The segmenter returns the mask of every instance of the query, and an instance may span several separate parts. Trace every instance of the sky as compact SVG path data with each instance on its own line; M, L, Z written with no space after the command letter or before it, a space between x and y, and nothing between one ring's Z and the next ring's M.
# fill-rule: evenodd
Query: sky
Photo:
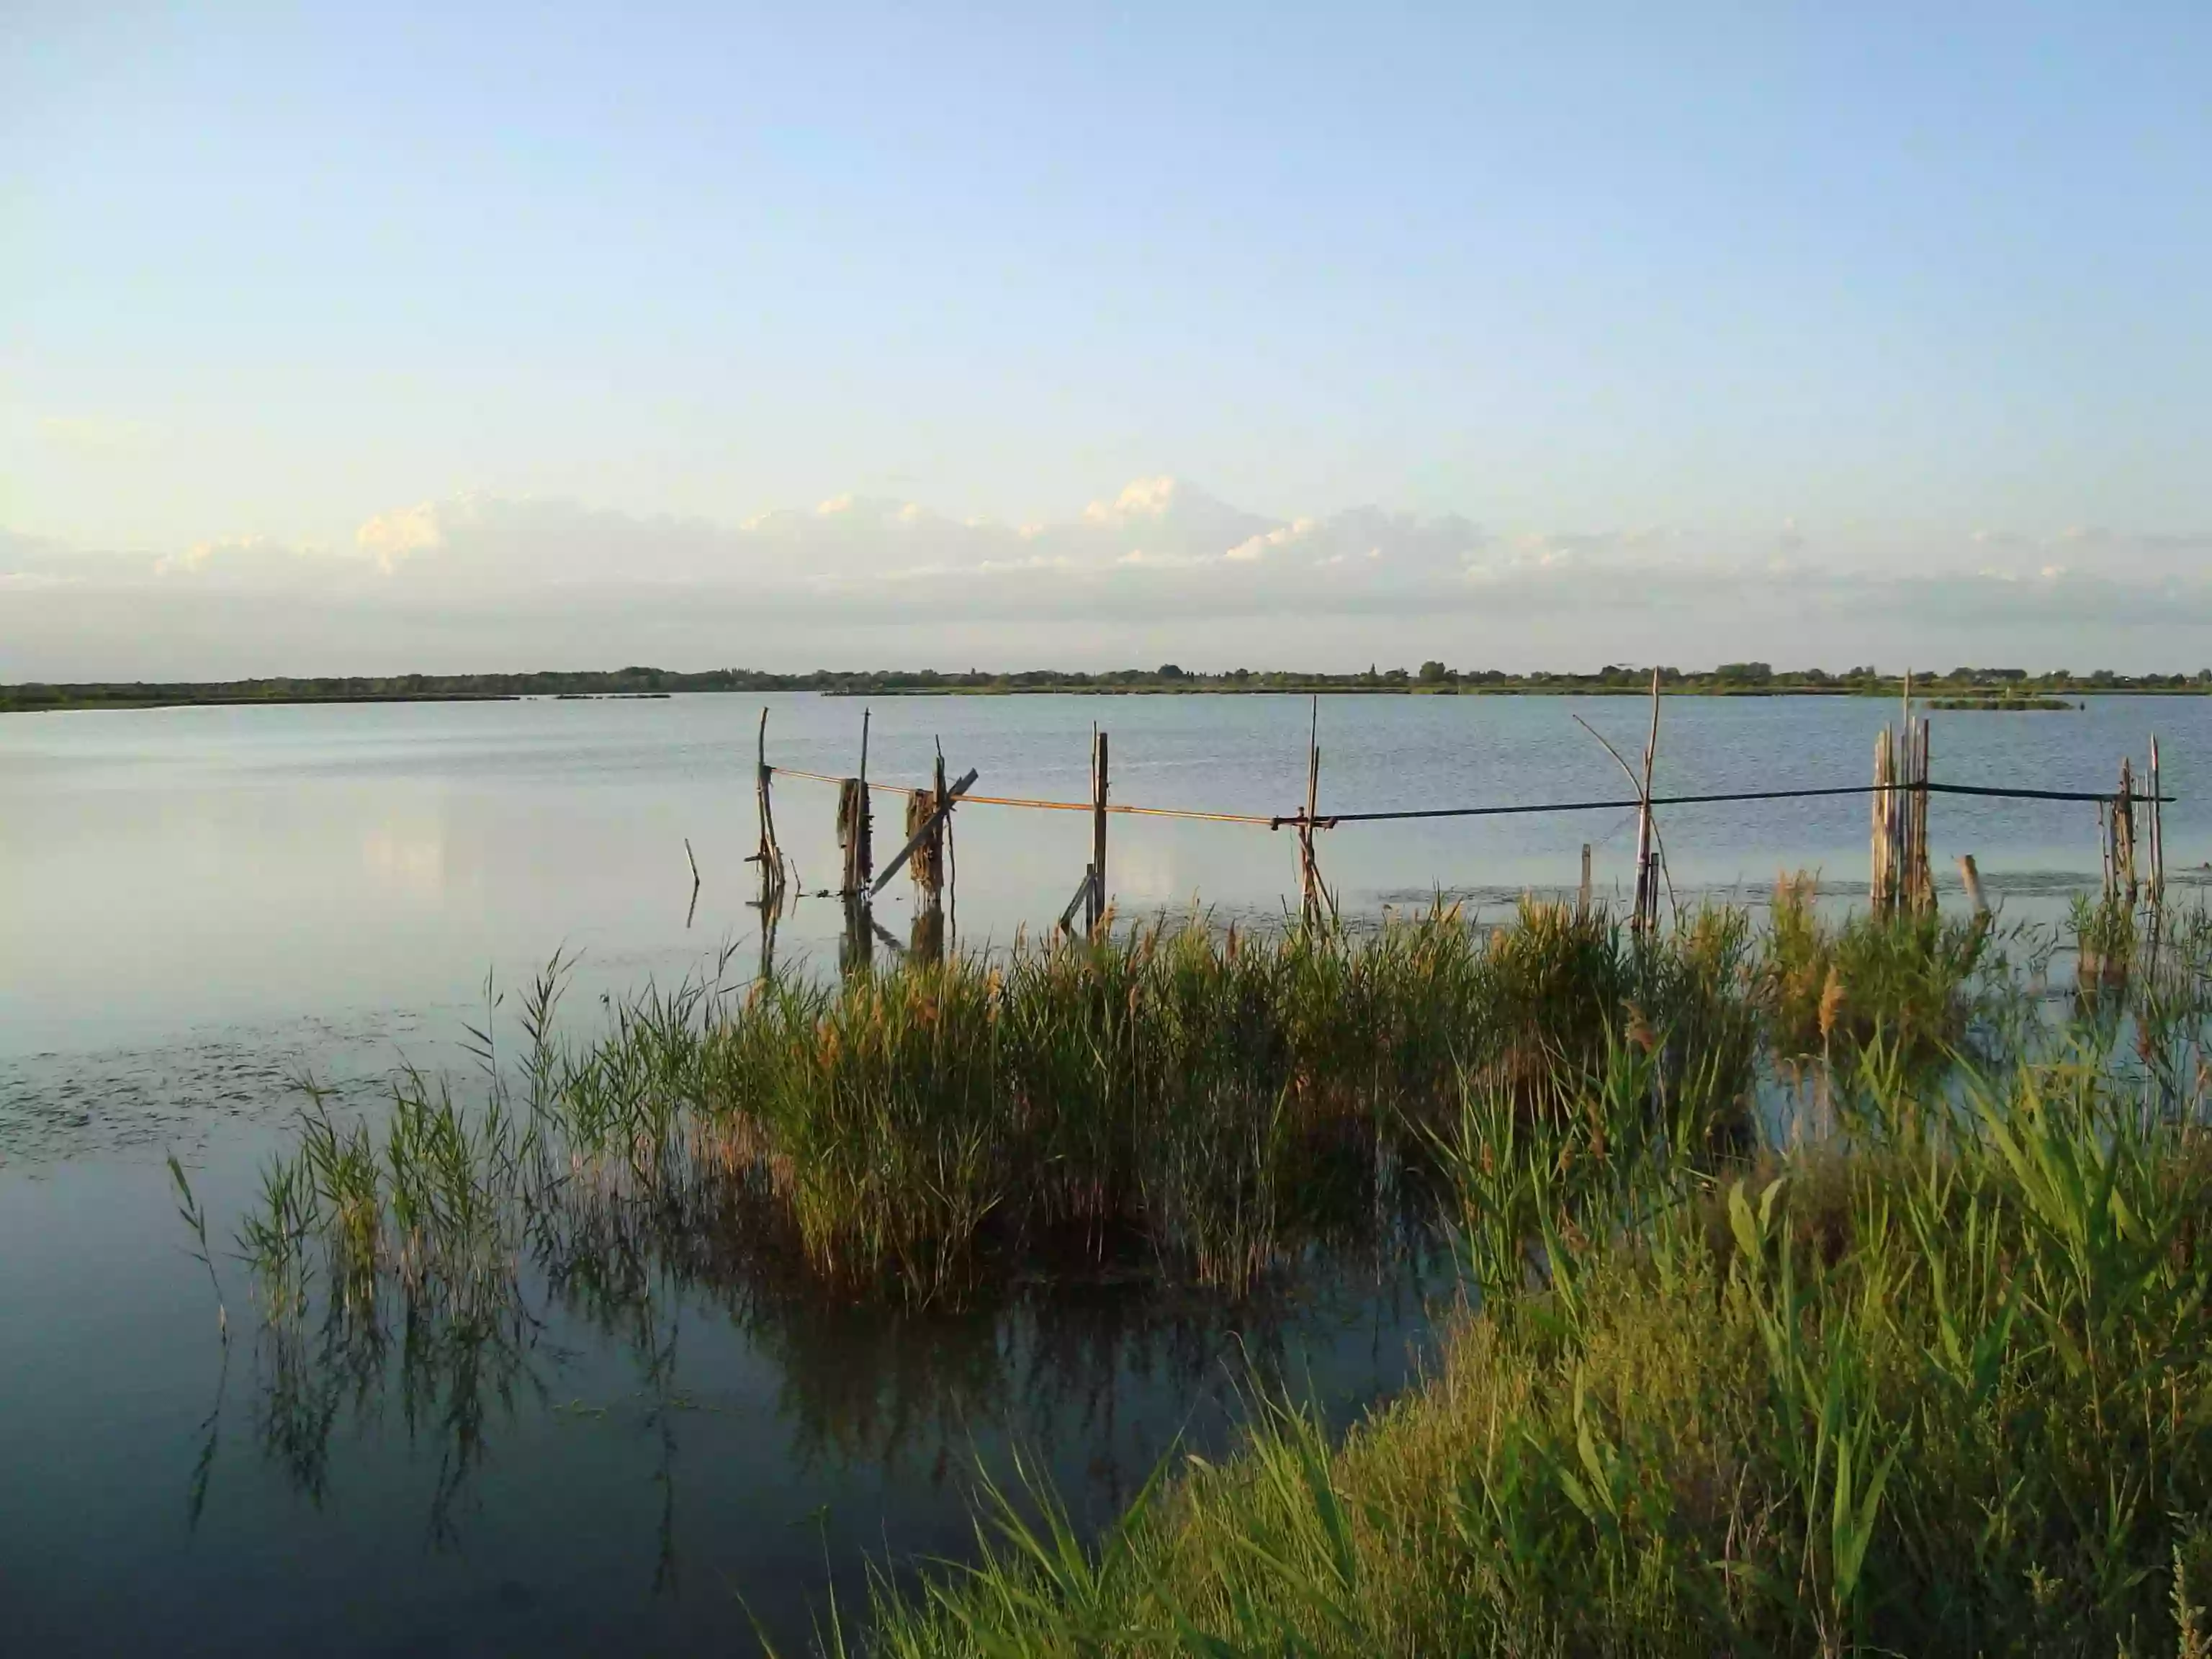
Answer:
M1718 660L2194 669L2212 661L2212 6L2178 3L1170 6L154 5L0 0L0 680L611 666L1364 666L1370 661L1518 668Z

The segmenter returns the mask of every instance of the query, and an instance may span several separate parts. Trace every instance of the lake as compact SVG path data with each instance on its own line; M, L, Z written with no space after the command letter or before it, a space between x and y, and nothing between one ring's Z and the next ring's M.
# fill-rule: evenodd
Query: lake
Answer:
M1244 1302L1160 1291L1133 1272L1076 1286L1006 1285L956 1316L852 1310L727 1262L661 1267L625 1296L592 1299L536 1285L528 1322L429 1351L269 1342L222 1249L310 1074L365 1111L402 1061L471 1078L466 1026L509 1031L513 1006L486 1007L560 951L574 956L568 1017L588 1031L600 998L706 975L741 981L757 961L752 754L763 703L772 761L837 775L857 766L862 705L808 696L16 714L0 720L0 1449L12 1500L0 1513L0 1599L26 1651L592 1652L748 1645L752 1616L787 1645L802 1643L830 1584L857 1599L871 1565L969 1549L969 1470L1029 1456L1089 1520L1111 1514L1170 1449L1219 1447L1255 1386L1301 1394L1340 1420L1416 1375L1453 1275L1416 1236L1364 1260L1327 1260ZM1238 813L1288 813L1303 799L1310 704L1301 697L887 698L872 708L870 776L922 783L938 750L990 793L1085 799L1092 722L1110 730L1117 801ZM1634 754L1649 709L1635 699L1332 696L1319 704L1322 811L1621 798L1626 781L1577 715ZM2178 883L2206 880L2212 813L2195 784L2212 762L2212 699L2094 698L2082 712L1935 714L1934 776L1952 782L2106 790L2156 730L2165 761L2168 861ZM1632 812L1344 826L1320 836L1322 872L1355 916L1450 897L1500 913L1524 890L1571 888L1589 842L1601 890L1628 880ZM1656 772L1662 793L1863 783L1888 703L1854 699L1667 700ZM1864 892L1868 804L1850 797L1668 809L1659 821L1676 893L1762 896L1779 871L1816 868L1838 899ZM1249 825L1116 817L1111 884L1123 918L1203 905L1229 919L1278 918L1296 897L1292 836ZM954 927L971 947L1042 932L1066 903L1089 855L1088 816L975 805L956 817ZM1939 880L1969 851L2008 915L2047 919L2098 877L2094 806L1936 797L1930 822ZM806 890L834 879L833 789L779 779L777 824ZM179 1153L212 1218L233 1334L225 1346L161 1160ZM834 969L842 907L802 895L780 927L781 960ZM895 880L878 912L903 937L909 887Z

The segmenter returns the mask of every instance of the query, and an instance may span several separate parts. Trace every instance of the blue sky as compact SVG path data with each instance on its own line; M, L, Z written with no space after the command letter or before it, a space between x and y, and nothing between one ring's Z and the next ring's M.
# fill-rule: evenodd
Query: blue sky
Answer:
M1015 612L962 647L1115 657L1178 637L1212 509L1282 528L1376 508L1430 563L1393 583L1401 548L1378 532L1368 588L1286 580L1242 610L1224 590L1199 635L1260 662L1289 651L1428 656L1442 595L1463 659L1534 648L1498 584L1596 583L1607 604L1695 593L1696 637L1559 624L1552 649L1672 659L1729 654L1737 632L1838 660L1896 637L1887 584L1931 579L2075 587L2014 626L1958 606L1956 651L2192 667L2212 526L2211 7L2188 5L1289 7L84 6L15 0L0 49L0 677L131 666L265 666L266 641L216 619L190 577L317 610L350 666L395 652L384 526L427 513L407 560L455 567L408 602L459 615L531 587L539 545L572 586L699 581L776 596L759 640L717 635L708 660L766 660L785 648L921 661L946 619ZM746 524L850 498L870 523L1095 526L1136 483L1170 477L1184 523L1059 552L1073 584L1164 552L1125 621L1085 634L1080 598L977 599L1007 550L946 532L918 562L896 535L763 538ZM950 568L957 593L915 585L914 615L840 630L841 581ZM1794 620L1785 593L1704 617L1717 583L1788 574L1808 598ZM542 537L484 553L458 526L495 523ZM664 567L672 523L717 550Z

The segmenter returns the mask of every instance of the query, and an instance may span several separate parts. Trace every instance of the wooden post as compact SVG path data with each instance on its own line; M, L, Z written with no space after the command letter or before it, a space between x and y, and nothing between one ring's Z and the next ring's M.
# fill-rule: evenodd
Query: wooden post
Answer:
M917 839L908 862L919 903L926 907L937 903L942 881L942 823L938 811L940 799L935 788L910 791L906 812L906 829L910 840Z
M1094 730L1092 763L1092 850L1086 933L1094 935L1103 922L1108 907L1108 809L1109 788L1109 739L1106 732Z
M851 884L857 889L866 887L872 875L872 799L867 786L867 761L872 711L864 708L863 724L858 778L859 792L856 827L857 854L854 861L855 881Z
M1929 852L1929 794L1926 787L1930 775L1931 732L1929 717L1923 716L1917 721L1913 746L1913 792L1908 799L1911 809L1911 860L1908 877L1911 890L1911 907L1917 914L1934 910L1936 900Z
M2099 839L2101 865L2101 888L2104 899L2108 902L2112 898L2114 889L2114 868L2113 843L2110 819L2110 810L2107 804L2100 800L2098 804L2099 826Z
M1963 854L1959 860L1963 883L1973 913L1978 918L1989 915L1989 907L1982 887L1975 859L1972 854Z
M2166 880L2162 828L2162 791L2160 786L2160 751L2156 735L2153 733L2150 739L2149 757L2149 794L2148 809L2150 860L2151 864L2150 889L2154 903L2162 900Z
M858 779L846 778L839 782L836 810L836 836L843 859L839 891L848 894L864 892L868 885L862 870L864 828L866 814L866 790Z
M1591 909L1593 889L1593 850L1590 843L1583 842L1581 850L1581 872L1577 915L1586 918Z
M2116 866L2116 888L2124 890L2130 908L2136 903L2139 892L2136 860L2135 785L2131 757L2124 757L2120 764L2119 791L2114 804L2114 839Z
M775 833L772 806L771 787L773 772L765 757L765 731L769 710L764 706L761 711L757 738L757 802L759 832L758 848L754 858L761 866L764 904L772 897L780 897L786 881L786 866Z
M945 819L977 780L979 773L973 768L950 786L949 792L942 787L943 769L940 757L938 773L940 786L934 791L916 791L910 793L908 816L909 836L902 848L876 877L869 893L878 894L913 860L921 855L931 842L941 847ZM917 886L921 884L921 878L916 875Z
M1874 793L1871 798L1869 902L1872 913L1886 916L1893 907L1894 831L1892 781L1893 777L1893 745L1892 731L1887 725L1876 735L1874 755Z

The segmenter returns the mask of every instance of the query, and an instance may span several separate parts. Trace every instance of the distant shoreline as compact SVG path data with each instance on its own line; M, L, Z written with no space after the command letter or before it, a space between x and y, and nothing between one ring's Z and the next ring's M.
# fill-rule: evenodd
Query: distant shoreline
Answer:
M1213 676L1180 670L951 674L900 671L778 674L734 669L689 673L649 668L507 674L289 678L210 682L121 682L0 684L0 714L191 707L659 698L681 693L721 694L811 692L834 697L1084 696L1649 696L1652 687L1650 669L1607 669L1597 673L1507 675L1498 671L1450 671L1431 662L1415 673L1401 669L1341 676L1247 671ZM2058 699L2113 695L2197 696L2212 694L2212 670L2192 676L2028 676L2019 670L1979 670L1912 678L1915 696L1937 708L2047 708ZM1856 671L1839 676L1816 670L1776 672L1762 663L1694 672L1659 670L1662 696L1729 697L1832 696L1899 697L1905 689L1901 677Z

